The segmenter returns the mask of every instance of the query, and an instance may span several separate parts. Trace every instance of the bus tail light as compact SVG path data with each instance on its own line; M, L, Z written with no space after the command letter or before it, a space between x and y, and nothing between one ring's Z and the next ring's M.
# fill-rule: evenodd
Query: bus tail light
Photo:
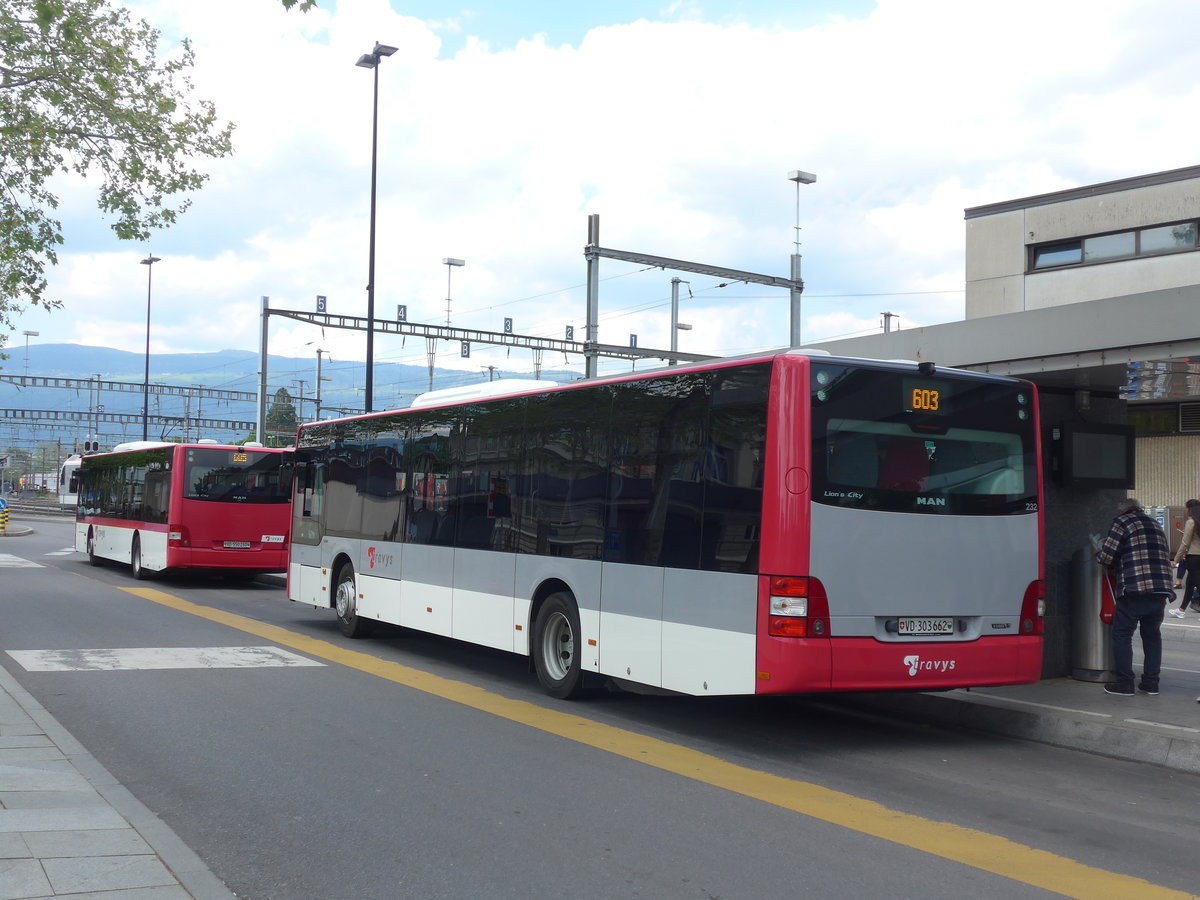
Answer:
M824 587L817 578L806 576L770 576L769 581L769 613L768 634L778 637L827 637L829 633L828 602Z
M188 531L186 527L180 524L169 524L167 533L168 547L186 547L190 545L190 539Z
M1040 635L1044 634L1045 608L1045 582L1041 580L1035 580L1030 583L1025 592L1022 604L1019 630L1022 635Z

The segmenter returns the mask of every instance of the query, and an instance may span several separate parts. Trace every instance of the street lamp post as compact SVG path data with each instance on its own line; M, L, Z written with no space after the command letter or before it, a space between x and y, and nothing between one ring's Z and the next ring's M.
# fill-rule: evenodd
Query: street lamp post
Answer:
M451 321L451 277L452 267L461 267L465 266L465 260L456 258L447 257L443 259L443 264L447 266L447 295L446 302L447 306L446 319L446 325L450 327Z
M792 170L787 177L796 184L796 218L794 242L795 250L791 257L790 321L790 347L797 347L801 345L801 297L803 289L803 282L801 276L800 233L799 215L800 205L800 185L816 183L816 175L798 170Z
M398 48L376 42L372 53L364 54L357 60L357 66L374 70L373 108L369 238L369 269L367 290L368 294L366 355L366 366L364 402L366 412L373 412L373 330L375 262L376 205L378 126L378 66L381 59L394 54Z
M143 430L142 437L143 441L148 441L148 397L150 353L151 301L152 273L152 265L161 259L148 254L146 259L141 260L140 264L147 265L147 302L145 368L143 391Z
M25 356L25 361L24 365L25 371L24 373L27 378L29 372L29 338L32 336L40 336L40 332L31 330L25 330L23 333L26 339Z

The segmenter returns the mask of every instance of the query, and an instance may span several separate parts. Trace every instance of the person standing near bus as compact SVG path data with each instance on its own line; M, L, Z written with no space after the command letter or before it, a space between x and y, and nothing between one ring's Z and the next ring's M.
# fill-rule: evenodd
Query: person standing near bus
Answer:
M1115 517L1104 540L1096 554L1098 563L1115 571L1117 586L1116 607L1111 636L1117 681L1105 685L1106 693L1127 696L1135 695L1133 664L1132 639L1135 630L1140 630L1144 655L1142 678L1137 690L1150 695L1158 695L1162 653L1161 629L1167 600L1173 597L1171 556L1164 532L1135 499L1129 498L1118 504Z
M1188 517L1183 529L1179 546L1174 561L1176 565L1182 562L1186 565L1186 581L1180 606L1169 610L1171 616L1183 619L1190 602L1194 607L1200 600L1195 594L1200 587L1200 500L1191 499L1186 502Z

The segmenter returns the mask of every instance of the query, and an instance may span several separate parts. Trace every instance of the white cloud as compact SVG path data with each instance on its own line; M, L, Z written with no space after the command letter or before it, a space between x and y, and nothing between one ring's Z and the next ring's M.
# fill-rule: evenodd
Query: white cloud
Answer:
M981 4L944 0L880 0L871 14L788 31L766 20L723 25L690 3L665 12L677 22L607 21L597 6L594 25L577 44L552 44L533 32L503 49L468 16L428 23L401 15L384 0L357 0L300 15L267 0L144 0L129 4L172 38L189 34L197 52L196 91L237 124L235 156L205 165L213 179L177 227L155 238L153 347L165 350L258 349L260 295L283 308L312 309L315 294L326 294L334 312L362 315L366 304L372 73L353 64L377 39L401 48L380 66L376 314L392 316L397 303L408 303L410 321L445 323L446 255L468 260L452 277L452 324L495 331L511 315L519 332L560 336L565 324L583 327L586 216L600 213L602 245L786 276L797 207L790 169L814 171L819 181L800 190L806 340L879 329L879 311L898 312L902 328L962 317L964 207L1191 164L1198 136L1195 33L1200 9L1186 0ZM98 227L92 199L72 188L61 210L69 240L52 280L67 308L50 316L32 310L15 326L40 328L40 341L74 341L140 350L144 341L144 248L121 245ZM684 275L693 294L683 301L681 348L726 354L781 345L789 332L787 292ZM601 341L667 346L671 273L603 261ZM318 342L344 361L364 356L362 334L329 333L283 320L272 323L272 351L311 354ZM380 337L376 358L424 363L423 341ZM442 352L439 365L512 364L513 356L477 347L469 362ZM463 34L462 48L447 54L442 37Z

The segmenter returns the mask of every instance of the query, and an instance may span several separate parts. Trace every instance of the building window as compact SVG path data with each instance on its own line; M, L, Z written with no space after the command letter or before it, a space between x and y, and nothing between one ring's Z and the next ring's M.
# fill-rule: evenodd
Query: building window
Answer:
M1191 222L1153 228L1142 229L1140 233L1140 253L1145 254L1153 254L1193 249L1196 247L1197 223Z
M1033 248L1033 267L1037 269L1076 264L1082 262L1082 241L1077 240L1070 242L1046 245Z
M1030 271L1107 262L1144 256L1197 250L1197 221L1150 227L1030 246Z
M1083 256L1084 262L1092 262L1134 256L1136 251L1136 232L1125 232L1088 238L1083 241Z

